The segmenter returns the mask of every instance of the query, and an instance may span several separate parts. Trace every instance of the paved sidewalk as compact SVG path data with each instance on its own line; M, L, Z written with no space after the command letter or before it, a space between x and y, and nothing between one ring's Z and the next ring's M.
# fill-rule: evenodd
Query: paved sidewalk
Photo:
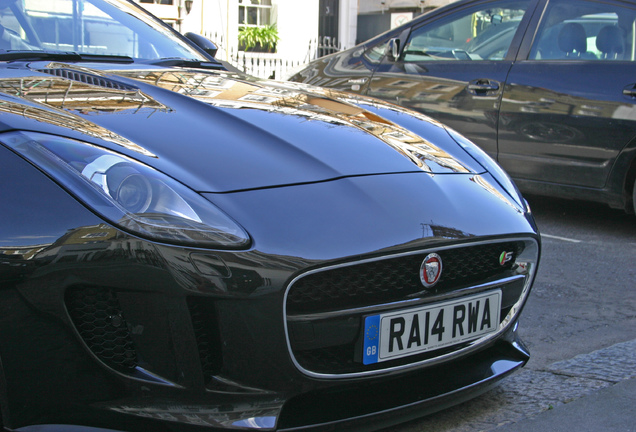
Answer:
M595 389L590 386L590 393L564 401L550 409L529 416L507 425L493 429L497 432L522 432L531 431L562 432L636 432L636 340L614 345L591 353L577 356L570 360L553 363L546 371L572 380L584 380L590 383L599 382L605 385Z
M495 432L631 432L636 432L636 379L628 379L612 386L597 391L589 395L541 413L533 417L508 425L494 429Z
M387 432L559 432L636 432L636 339L562 361L556 362L544 368L538 369L526 368L505 379L499 386L484 395L460 405L403 426L387 429Z

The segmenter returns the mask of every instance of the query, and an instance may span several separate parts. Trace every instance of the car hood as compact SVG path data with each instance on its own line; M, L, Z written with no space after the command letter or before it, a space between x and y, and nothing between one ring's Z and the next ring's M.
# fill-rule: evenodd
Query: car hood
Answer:
M133 65L68 64L51 62L6 63L0 81L0 110L4 115L0 116L0 130L20 129L47 132L84 140L122 153L146 163L201 192L227 192L329 181L338 178L423 171L433 174L473 174L486 171L454 141L442 125L423 116L377 100L297 84L267 81L223 71L167 68Z

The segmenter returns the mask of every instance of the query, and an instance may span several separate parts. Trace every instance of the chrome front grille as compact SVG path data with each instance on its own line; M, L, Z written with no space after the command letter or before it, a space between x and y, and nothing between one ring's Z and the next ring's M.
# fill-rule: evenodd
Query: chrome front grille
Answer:
M298 368L309 374L324 377L354 376L424 362L459 351L471 345L470 342L395 360L371 365L364 365L361 360L362 348L362 328L365 315L439 301L465 293L472 293L495 288L502 290L503 299L500 316L502 323L508 319L508 314L527 292L529 274L535 270L524 263L524 254L536 258L538 247L534 240L482 242L413 252L352 263L312 271L295 279L288 288L286 296L286 319L289 348ZM420 267L425 257L432 252L437 253L443 260L443 271L439 282L431 289L425 289L420 280ZM502 265L500 260L503 253L511 253L513 257Z

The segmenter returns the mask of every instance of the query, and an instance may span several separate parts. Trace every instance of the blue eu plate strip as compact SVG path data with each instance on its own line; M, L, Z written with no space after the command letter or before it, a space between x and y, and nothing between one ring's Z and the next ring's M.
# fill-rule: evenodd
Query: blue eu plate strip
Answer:
M375 315L373 316L366 317L364 327L364 344L363 361L364 365L378 363L379 347L380 323L380 315Z

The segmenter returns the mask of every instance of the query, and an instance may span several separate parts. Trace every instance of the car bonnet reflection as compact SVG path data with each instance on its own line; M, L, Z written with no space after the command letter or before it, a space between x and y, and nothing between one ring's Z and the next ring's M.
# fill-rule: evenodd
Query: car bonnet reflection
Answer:
M427 172L438 172L442 169L449 172L466 173L470 172L466 167L442 149L423 138L371 112L367 111L345 101L350 96L327 90L294 85L290 83L281 84L271 83L266 88L257 81L251 82L226 74L209 74L193 72L158 71L154 70L119 73L126 76L185 95L218 107L233 109L254 109L277 112L299 116L312 120L352 127L366 132L378 138L408 158L421 169Z

